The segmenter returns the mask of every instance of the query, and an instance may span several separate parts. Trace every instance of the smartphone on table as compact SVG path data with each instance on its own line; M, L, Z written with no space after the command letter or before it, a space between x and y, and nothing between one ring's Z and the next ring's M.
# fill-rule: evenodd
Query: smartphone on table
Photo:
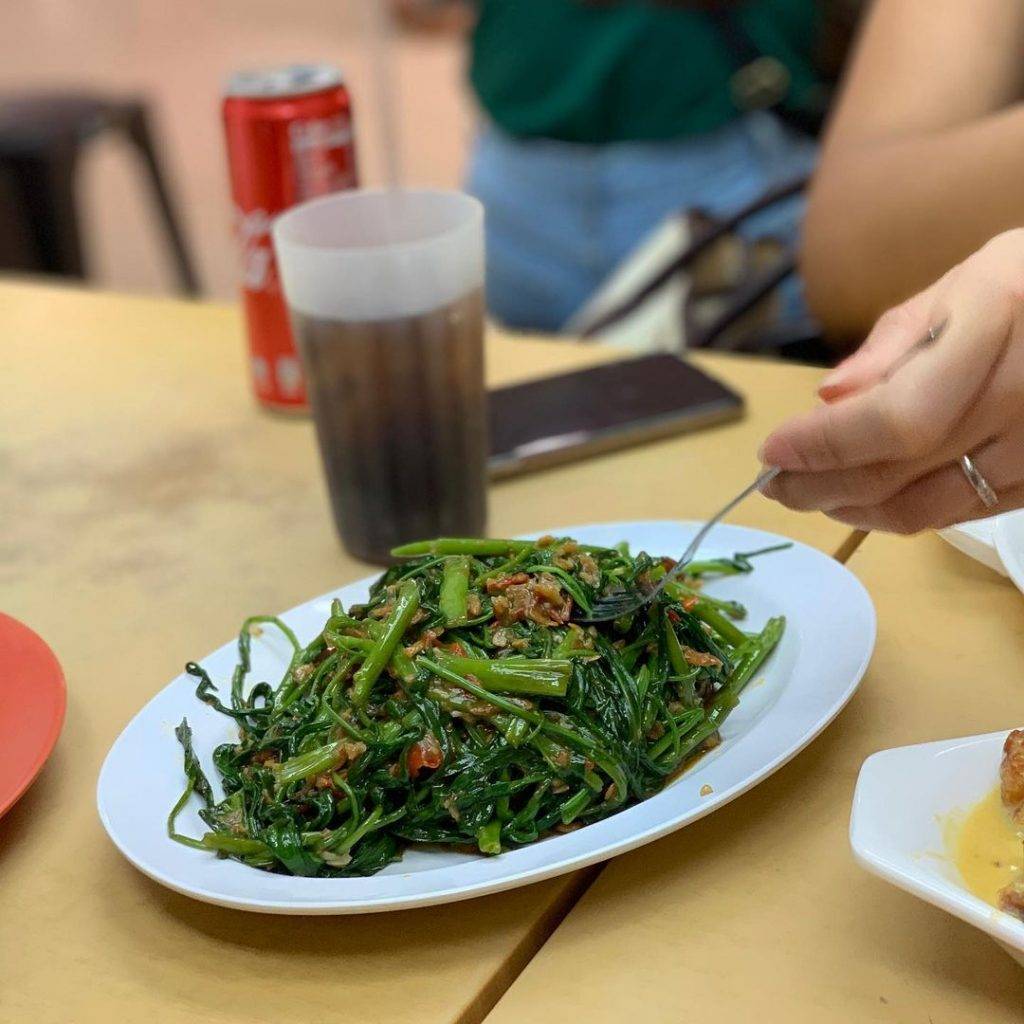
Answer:
M742 415L744 404L740 395L694 366L670 354L654 354L492 390L488 402L491 446L488 466L492 479L505 477L736 419Z

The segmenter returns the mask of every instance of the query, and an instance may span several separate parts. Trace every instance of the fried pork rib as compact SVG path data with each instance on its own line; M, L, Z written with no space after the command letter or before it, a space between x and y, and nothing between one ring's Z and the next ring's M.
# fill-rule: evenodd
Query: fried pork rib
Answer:
M1024 828L1024 730L1014 730L1008 735L1003 747L1003 756L1000 768L1000 785L1002 801L1016 823ZM1024 880L1018 880L1004 887L998 894L999 908L1024 920Z

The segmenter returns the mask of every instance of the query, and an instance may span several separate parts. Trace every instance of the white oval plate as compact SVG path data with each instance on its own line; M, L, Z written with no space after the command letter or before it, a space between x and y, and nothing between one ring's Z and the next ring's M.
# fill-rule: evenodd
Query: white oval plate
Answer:
M129 724L110 750L98 778L98 809L103 824L115 844L137 868L169 888L204 901L241 909L288 914L337 914L391 910L454 901L535 882L588 865L647 843L706 815L747 790L779 768L821 732L853 695L875 646L875 612L865 589L849 571L825 554L797 542L792 548L757 560L754 574L716 580L710 593L743 601L749 612L747 628L759 628L771 614L788 616L784 638L723 728L723 743L660 793L601 822L490 858L451 852L416 849L371 878L319 879L272 874L179 845L166 837L166 814L182 790L181 752L172 730L186 715L193 729L196 753L219 793L210 755L216 745L236 739L231 721L195 699L193 679L181 675L153 698ZM697 523L630 522L571 527L552 532L602 546L628 540L633 550L670 555L683 551ZM306 643L322 629L334 596L347 606L365 598L370 578L302 604L281 616ZM725 524L715 528L700 557L759 549L786 540L770 533ZM253 679L279 679L288 661L286 645L270 630L253 642ZM235 664L234 639L202 661L214 681L226 685ZM196 836L206 830L192 806L178 818L180 830ZM260 609L238 609L240 619Z
M874 754L865 761L858 778L851 817L850 840L857 861L870 872L973 925L997 939L1024 967L1024 923L990 906L967 889L945 844L944 825L951 815L960 815L983 798L996 784L1007 729L997 733L891 749Z
M994 522L994 537L996 549L1006 571L1019 589L1024 593L1024 510L997 516Z

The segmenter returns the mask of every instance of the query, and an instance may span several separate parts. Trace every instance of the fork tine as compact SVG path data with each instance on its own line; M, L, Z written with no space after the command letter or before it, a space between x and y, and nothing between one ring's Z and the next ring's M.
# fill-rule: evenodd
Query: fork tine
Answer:
M618 618L635 610L645 604L643 596L630 592L621 592L598 599L588 612L582 614L577 618L577 622L592 623L608 621Z
M691 541L681 558L661 579L654 588L646 593L622 592L601 598L593 605L589 613L574 616L575 621L586 624L612 620L639 609L657 598L667 583L679 576L693 558L711 530L733 509L748 496L780 473L777 468L769 467L761 472L755 480L718 511L713 517L706 521Z

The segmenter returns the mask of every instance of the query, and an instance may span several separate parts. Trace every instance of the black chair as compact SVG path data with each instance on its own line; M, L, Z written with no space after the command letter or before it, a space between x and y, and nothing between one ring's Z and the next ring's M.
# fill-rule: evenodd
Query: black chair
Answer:
M75 184L79 155L86 143L107 132L120 132L130 140L141 155L182 293L198 295L198 281L158 158L145 105L137 100L115 100L77 94L39 94L23 96L0 97L0 269L86 278L88 272L83 252Z

